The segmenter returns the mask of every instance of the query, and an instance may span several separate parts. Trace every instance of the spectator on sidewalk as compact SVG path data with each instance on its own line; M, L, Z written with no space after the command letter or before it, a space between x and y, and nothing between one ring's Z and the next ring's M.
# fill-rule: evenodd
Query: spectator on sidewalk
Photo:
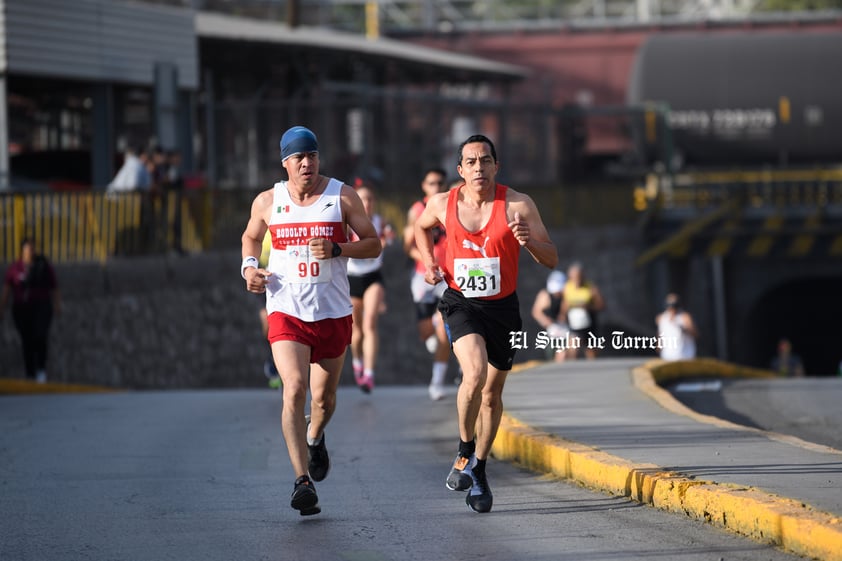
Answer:
M780 338L778 345L778 350L777 355L771 360L771 369L777 373L780 377L804 377L805 373L802 361L800 357L792 352L792 345L789 339L785 338Z
M679 296L673 292L665 297L665 310L655 318L659 334L663 342L663 347L660 352L660 357L665 360L673 360L690 359L696 357L696 339L698 335L692 316L681 307Z
M3 318L10 296L12 300L12 315L15 326L21 339L26 378L42 383L47 381L47 364L49 331L54 314L58 314L60 310L60 295L55 271L45 256L36 252L34 240L27 238L21 242L19 258L9 266L6 272L0 299L0 321Z
M138 147L131 146L126 149L122 166L107 187L107 192L111 193L126 192L142 190L150 190L152 179L147 167L146 156Z

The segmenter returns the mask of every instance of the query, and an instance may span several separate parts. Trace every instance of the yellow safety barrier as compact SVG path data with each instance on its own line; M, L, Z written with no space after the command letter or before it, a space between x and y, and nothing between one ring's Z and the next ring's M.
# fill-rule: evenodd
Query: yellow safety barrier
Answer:
M206 237L199 234L190 200L172 191L159 197L143 193L112 194L81 192L77 193L37 193L0 196L0 262L11 262L17 258L21 241L25 238L34 238L41 251L55 263L80 262L94 262L103 263L111 256L161 252L173 248L180 248L188 252L202 251ZM208 203L204 199L198 208L200 215L208 211Z
M646 178L646 197L642 199L644 186L639 186L634 199L635 209L642 211L655 204L671 209L690 208L706 208L718 205L727 200L737 199L748 207L787 208L796 206L815 208L821 208L842 203L842 168L826 169L683 172L672 174L649 174Z

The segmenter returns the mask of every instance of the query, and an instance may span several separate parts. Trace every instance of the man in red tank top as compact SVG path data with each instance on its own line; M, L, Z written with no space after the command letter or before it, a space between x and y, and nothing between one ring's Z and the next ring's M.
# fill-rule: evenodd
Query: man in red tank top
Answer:
M445 397L444 385L450 353L449 343L443 321L437 311L438 303L445 287L437 287L426 283L424 263L415 243L415 222L424 210L429 197L446 191L446 172L438 168L431 168L426 171L422 183L422 189L425 195L423 199L414 203L407 214L407 222L404 234L404 250L416 263L411 281L411 290L416 312L417 326L419 337L433 356L432 375L428 390L431 400L436 401ZM439 226L433 229L434 254L443 260L447 242L444 227Z
M496 182L499 165L493 143L485 136L473 135L460 145L457 171L466 183L448 192L430 197L424 211L415 223L415 240L424 262L426 281L433 285L443 281L449 285L438 305L447 326L453 350L461 366L463 379L456 397L460 438L458 455L445 483L450 490L469 491L465 501L475 512L490 512L493 499L484 468L503 414L502 391L515 354L511 341L512 333L522 329L516 289L520 248L525 248L537 262L551 269L557 265L558 256L534 202L526 195ZM433 250L432 230L439 225L444 226L448 236L447 250L444 262L440 262Z

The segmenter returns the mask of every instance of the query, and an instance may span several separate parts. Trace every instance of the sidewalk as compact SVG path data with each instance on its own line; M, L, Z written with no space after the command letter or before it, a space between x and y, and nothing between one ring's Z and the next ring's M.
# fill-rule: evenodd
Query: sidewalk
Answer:
M26 394L69 393L92 393L115 392L120 390L106 387L80 384L72 384L48 381L49 382L39 384L33 380L18 378L0 378L0 395Z
M510 375L504 395L506 413L493 449L496 457L515 461L531 469L571 479L601 491L625 496L660 508L687 514L803 555L829 560L842 560L842 452L754 430L745 430L701 416L681 414L681 407L670 407L656 387L647 389L641 382L641 370L637 370L638 386L631 371L647 361L639 359L602 359L558 364L547 363Z

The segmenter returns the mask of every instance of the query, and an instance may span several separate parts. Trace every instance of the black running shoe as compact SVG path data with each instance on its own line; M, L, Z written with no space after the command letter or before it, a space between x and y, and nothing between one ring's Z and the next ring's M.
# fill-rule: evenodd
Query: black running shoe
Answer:
M466 503L475 513L486 513L491 511L493 502L493 496L487 481L485 470L479 471L471 470L471 476L473 485L466 497Z
M330 462L325 443L325 435L324 431L318 444L312 446L308 444L308 469L310 476L314 481L319 482L325 479L330 469ZM309 431L309 423L308 425L308 433Z
M473 454L469 459L457 453L455 461L446 481L446 487L451 490L456 491L465 491L471 488L473 484L472 471L472 467L476 465L476 458Z
M293 509L299 510L301 516L315 515L321 512L318 502L317 494L314 486L309 477L305 476L300 476L295 482L290 504Z

